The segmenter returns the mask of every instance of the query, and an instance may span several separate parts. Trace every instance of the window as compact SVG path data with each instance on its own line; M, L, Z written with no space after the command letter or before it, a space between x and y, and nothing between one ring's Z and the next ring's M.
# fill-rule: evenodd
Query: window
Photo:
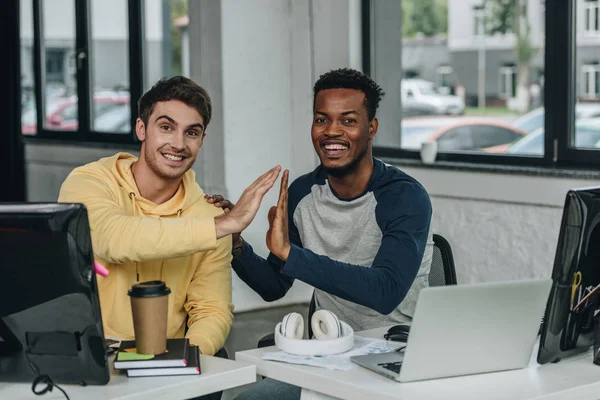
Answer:
M56 140L98 142L135 143L134 127L137 111L132 105L136 103L143 91L165 75L181 74L187 55L182 54L182 23L175 24L172 20L185 20L188 0L152 0L134 1L112 0L21 0L21 48L23 105L22 110L22 133L33 139L39 138ZM149 62L142 63L143 58Z
M600 97L600 65L596 64L588 64L582 66L582 93L584 98L591 99L596 99Z
M432 45L432 41L415 50L416 39L408 36L398 39L411 46L410 60L404 60L401 46L392 44L386 34L401 24L401 6L394 2L365 1L369 18L363 19L365 54L369 55L363 68L378 82L385 84L386 95L378 111L380 130L374 141L374 155L392 161L398 158L419 159L419 150L423 142L438 141L438 161L538 166L595 168L600 165L599 144L595 132L600 130L595 124L600 118L600 74L597 65L589 61L597 58L597 46L576 42L576 6L580 7L580 23L598 30L598 1L520 1L479 2L480 7L472 7L473 2L447 0L447 7L434 8L438 14L434 19L428 6L408 8L403 22L427 25L432 36L447 38ZM414 78L400 75L397 71L411 69ZM444 93L447 81L451 79L452 93ZM448 25L435 26L438 20L448 20ZM403 27L402 32L406 35L416 30ZM441 61L436 68L431 68L431 60ZM472 29L465 27L465 21L472 21ZM483 15L483 4L490 7ZM389 61L399 59L400 66ZM545 30L544 26L552 26L553 30ZM537 21L541 13L544 21Z
M449 94L451 90L452 84L452 77L453 71L452 67L444 65L446 66L441 66L437 68L436 73L436 84L439 89L444 88L447 90L444 90L445 94Z
M20 20L21 64L21 130L23 135L34 135L37 130L37 110L35 98L35 82L34 78L33 57L34 52L33 45L33 20L32 16L33 0L20 0Z
M98 124L99 119L106 121L108 117L103 118L104 114L116 107L121 107L123 111L129 113L129 133L133 133L133 125L131 121L131 114L129 64L129 47L130 33L128 29L127 12L127 2L114 3L114 7L105 7L106 0L91 0L91 13L92 17L90 59L92 63L89 76L89 84L92 95L92 106L90 110L90 120L94 131L110 133L125 133L112 129L111 125L106 123ZM106 29L105 25L102 21L112 19L110 30ZM107 59L111 59L111 63L105 63Z
M435 139L438 143L438 149L442 151L447 151L470 150L474 149L473 134L472 127L468 126L458 127L450 129L439 136Z
M48 83L52 82L65 83L65 53L64 49L46 49L46 78Z
M600 5L598 0L584 0L584 29L585 33L592 34L598 34L600 31L599 19L600 17L599 13Z
M486 34L486 22L484 6L480 5L473 7L472 11L473 15L473 35L476 37L484 37Z
M504 99L514 97L516 96L516 68L511 66L504 66L499 69L499 82L498 87L499 97Z

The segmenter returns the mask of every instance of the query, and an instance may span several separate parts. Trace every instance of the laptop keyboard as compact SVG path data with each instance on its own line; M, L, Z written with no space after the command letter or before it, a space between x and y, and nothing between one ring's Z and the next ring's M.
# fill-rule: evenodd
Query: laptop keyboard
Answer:
M393 372L398 374L400 371L402 363L401 361L397 361L399 362L381 363L377 364L377 365L389 370Z

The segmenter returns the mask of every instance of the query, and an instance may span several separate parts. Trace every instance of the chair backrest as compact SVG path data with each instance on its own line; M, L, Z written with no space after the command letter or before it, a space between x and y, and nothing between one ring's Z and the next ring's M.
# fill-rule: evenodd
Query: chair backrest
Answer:
M434 244L432 262L429 275L429 286L436 286L453 285L457 284L455 268L451 247L447 240L438 234L433 234L433 240ZM309 338L312 338L312 331L310 321L316 307L314 292L309 306L308 315L308 330Z
M451 247L447 240L438 234L433 234L433 240L434 244L432 262L429 275L429 285L434 286L455 285L457 282L454 262Z

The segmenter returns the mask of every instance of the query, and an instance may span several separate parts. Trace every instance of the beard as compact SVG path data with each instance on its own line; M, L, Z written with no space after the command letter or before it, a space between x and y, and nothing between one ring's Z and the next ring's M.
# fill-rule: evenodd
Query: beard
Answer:
M365 146L364 150L348 163L344 165L340 166L332 167L328 167L321 163L323 170L329 175L335 178L342 178L350 174L356 170L360 162L366 155L368 150L368 146Z
M145 159L147 164L150 169L155 175L161 179L168 180L172 180L180 178L190 169L195 160L190 157L187 158L188 164L181 170L172 170L165 168L161 168L157 157L161 157L160 153L155 151L154 152L145 147Z

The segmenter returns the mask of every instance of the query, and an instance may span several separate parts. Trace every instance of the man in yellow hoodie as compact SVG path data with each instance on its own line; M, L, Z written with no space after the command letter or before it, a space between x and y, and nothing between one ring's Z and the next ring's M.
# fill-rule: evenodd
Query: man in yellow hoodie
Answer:
M211 116L211 104L208 92L184 76L161 80L139 99L136 134L142 144L139 159L124 152L74 169L60 188L59 202L82 203L87 207L95 257L109 269L109 277L98 279L102 315L105 334L125 338L134 338L130 301L126 291L137 282L162 279L171 290L168 315L168 338L188 337L191 343L198 345L203 354L213 355L222 347L228 335L232 321L231 264L231 234L247 227L255 216L265 193L272 187L280 172L280 166L275 167L260 177L246 189L234 209L226 213L208 204L191 168L202 145Z

